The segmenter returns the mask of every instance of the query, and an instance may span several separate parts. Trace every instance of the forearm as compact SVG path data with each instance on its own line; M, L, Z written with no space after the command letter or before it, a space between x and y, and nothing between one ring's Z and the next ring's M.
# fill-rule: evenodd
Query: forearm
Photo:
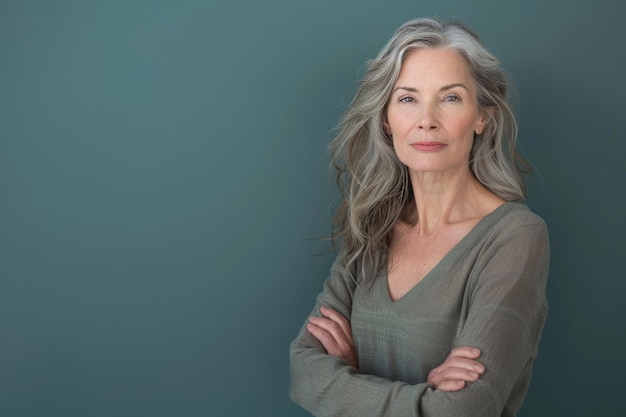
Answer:
M374 376L361 374L342 359L331 356L320 350L304 346L297 340L291 346L291 380L290 395L292 400L316 416L359 416L366 417L399 416L414 417L418 416L416 399L429 387L426 383L413 386L400 382L394 382Z
M351 416L374 417L392 416L413 417L469 416L500 417L500 401L494 398L495 390L486 383L482 382L469 383L463 390L456 392L437 391L428 383L409 384L360 373L341 359L327 354L311 335L304 332L291 344L291 386L290 393L292 400L316 416Z

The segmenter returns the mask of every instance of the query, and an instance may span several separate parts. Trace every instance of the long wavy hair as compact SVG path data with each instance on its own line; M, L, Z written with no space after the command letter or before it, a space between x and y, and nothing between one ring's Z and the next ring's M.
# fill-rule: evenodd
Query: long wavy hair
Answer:
M412 190L407 167L400 162L394 150L392 142L384 130L387 104L405 59L411 51L420 48L447 48L457 51L466 59L472 76L476 83L479 109L489 115L486 109L494 109L483 133L475 137L470 156L470 172L489 190L506 201L517 201L525 199L526 187L523 177L529 166L516 152L517 125L516 118L507 100L508 82L498 59L486 49L475 32L464 24L456 22L444 22L432 19L414 19L401 26L373 60L368 61L365 73L355 97L337 127L338 134L330 145L331 164L337 171L337 184L341 193L341 200L333 219L332 241L341 248L339 253L348 272L357 260L368 263L371 268L363 268L375 274L385 265L393 226L412 197Z

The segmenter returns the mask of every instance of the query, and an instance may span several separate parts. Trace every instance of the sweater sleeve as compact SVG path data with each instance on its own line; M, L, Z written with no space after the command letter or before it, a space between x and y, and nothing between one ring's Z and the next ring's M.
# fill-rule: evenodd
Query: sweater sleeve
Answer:
M454 346L474 346L481 350L480 362L485 365L485 372L478 381L470 384L455 397L468 397L483 398L472 415L491 416L512 416L520 408L528 386L533 362L536 356L541 334L547 313L547 304L545 292L549 266L549 243L546 225L541 219L529 213L530 217L501 232L491 245L487 245L475 267L474 279L468 283L466 310ZM425 409L436 409L438 405L429 398L424 398L421 405ZM509 398L516 398L512 403Z
M341 359L327 354L320 342L307 331L305 324L296 339L292 343L290 349L291 380L290 395L292 400L316 416L321 417L358 416L362 417L387 416L400 416L405 417L418 416L415 403L428 387L425 383L413 386L400 382L394 382L371 375L360 374L357 370ZM326 281L322 292L318 295L316 305L310 316L320 316L319 308L323 306L335 309L350 321L351 316L352 298L356 284L337 258L331 270L330 276Z
M513 389L526 389L527 384L519 381L530 376L530 367L535 356L546 312L545 287L548 265L548 243L545 225L541 222L516 228L514 233L505 233L486 248L474 268L467 293L468 301L454 346L476 346L483 352L479 360L487 369L479 380L456 392L435 391L428 383L409 384L360 373L341 359L328 355L318 341L303 328L291 347L291 398L316 416L346 416L379 417L385 416L420 417L466 416L497 417L508 414L504 407L511 406L514 412L521 404L506 404ZM317 315L321 304L336 309L349 319L354 285L341 265L335 264L312 313Z

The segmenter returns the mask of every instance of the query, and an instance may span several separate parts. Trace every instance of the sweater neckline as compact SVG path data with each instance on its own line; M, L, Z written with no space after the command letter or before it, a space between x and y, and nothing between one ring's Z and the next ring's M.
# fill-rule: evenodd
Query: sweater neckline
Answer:
M451 248L433 268L417 283L401 297L394 301L390 295L388 281L388 269L386 263L379 273L377 279L382 287L381 296L386 304L397 305L402 303L405 298L412 298L411 294L416 292L421 288L431 285L438 271L448 264L455 260L464 253L464 249L469 246L473 246L473 243L492 227L492 225L507 213L509 209L520 204L515 202L505 202L479 220L477 224L455 245Z

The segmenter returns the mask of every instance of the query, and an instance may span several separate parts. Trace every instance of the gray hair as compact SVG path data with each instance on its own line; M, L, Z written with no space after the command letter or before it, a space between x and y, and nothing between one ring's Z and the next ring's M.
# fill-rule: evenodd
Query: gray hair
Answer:
M334 216L332 239L340 245L344 264L349 268L358 259L370 263L376 273L385 265L392 228L411 197L412 190L407 168L400 162L384 129L387 104L405 59L412 50L420 48L447 48L455 50L465 58L477 87L478 108L491 117L482 134L476 136L470 156L470 171L486 188L506 201L517 201L525 199L526 187L523 177L529 166L516 152L517 122L506 96L508 82L498 59L486 49L475 32L464 24L456 22L444 22L432 19L414 19L402 25L382 49L376 58L367 63L366 72L351 105L338 125L338 134L330 145L331 163L337 171L337 183L343 197Z

